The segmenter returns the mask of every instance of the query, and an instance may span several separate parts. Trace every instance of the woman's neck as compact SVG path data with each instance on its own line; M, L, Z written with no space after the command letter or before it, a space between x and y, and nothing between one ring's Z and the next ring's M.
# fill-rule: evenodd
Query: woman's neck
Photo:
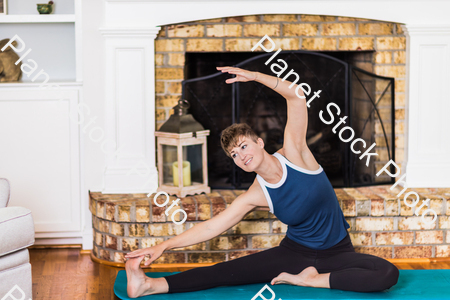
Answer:
M266 182L273 184L275 184L279 182L283 176L283 168L280 162L275 156L271 155L266 152L264 155L264 159L261 167L256 173L262 177Z

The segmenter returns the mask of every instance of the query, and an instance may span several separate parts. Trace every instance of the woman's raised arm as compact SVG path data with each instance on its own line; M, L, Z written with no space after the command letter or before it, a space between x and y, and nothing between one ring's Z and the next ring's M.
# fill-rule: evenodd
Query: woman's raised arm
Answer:
M250 71L239 68L233 67L217 67L217 70L231 74L236 75L236 77L227 79L226 83L242 82L255 81L261 83L277 92L287 100L301 99L306 100L302 89L300 88L297 89L297 85L291 82L287 81L283 81L279 78L275 76L271 76L263 73ZM288 87L293 86L290 88Z

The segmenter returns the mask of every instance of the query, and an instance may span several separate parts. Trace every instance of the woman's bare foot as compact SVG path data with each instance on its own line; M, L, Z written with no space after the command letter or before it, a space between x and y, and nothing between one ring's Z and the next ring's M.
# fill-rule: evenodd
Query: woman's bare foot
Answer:
M330 288L329 283L329 277L330 273L319 274L316 268L312 266L306 268L300 273L296 275L283 272L279 274L276 278L272 279L271 283L272 285L277 284L284 284L282 283L300 286Z
M161 293L168 293L168 286L167 281L163 278L150 278L145 275L144 271L140 268L140 264L144 257L145 256L140 256L140 257L128 259L125 265L127 276L127 293L130 298L135 298L147 295Z

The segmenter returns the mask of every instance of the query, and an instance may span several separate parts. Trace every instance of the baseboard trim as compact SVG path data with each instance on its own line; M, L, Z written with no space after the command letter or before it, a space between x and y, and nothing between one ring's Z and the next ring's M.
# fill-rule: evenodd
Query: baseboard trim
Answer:
M35 244L27 248L30 249L41 249L58 248L58 249L65 248L77 248L81 249L83 245L79 244L60 244L62 245L56 244L47 244L37 245Z
M202 267L214 265L218 263L175 263L173 264L154 264L150 266L140 266L148 272L171 272L184 271L198 267ZM390 259L385 259L393 264L408 263L432 263L450 261L450 257L445 257L441 258L412 258ZM84 251L90 251L91 260L94 262L105 265L120 268L125 268L125 263L121 263L108 261L95 257L92 250L81 250Z
M444 257L440 258L412 258L392 259L386 259L392 263L427 263L446 262L446 261L450 262L450 257Z

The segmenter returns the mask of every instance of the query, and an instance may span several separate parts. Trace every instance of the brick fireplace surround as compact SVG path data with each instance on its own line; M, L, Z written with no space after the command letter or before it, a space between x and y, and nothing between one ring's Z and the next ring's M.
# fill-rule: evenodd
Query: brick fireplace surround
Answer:
M389 185L361 188L335 189L344 215L351 226L350 233L356 251L372 254L389 259L428 258L448 258L450 254L450 186L448 182L450 139L443 117L450 113L450 103L444 89L450 79L449 68L450 25L443 11L432 7L440 1L423 2L422 9L398 0L376 5L367 1L303 1L298 3L291 1L263 1L255 6L248 1L234 2L214 0L206 2L212 7L205 12L202 1L189 4L153 1L148 0L134 1L132 6L125 0L106 0L104 26L99 31L104 38L105 54L104 82L106 99L116 99L106 104L106 132L109 137L130 136L124 143L117 139L117 149L124 147L126 156L115 155L106 159L103 188L89 193L94 239L92 255L95 260L112 263L123 264L123 254L134 249L151 246L180 233L220 212L243 191L235 190L223 190L181 199L182 206L188 214L187 223L178 226L167 220L163 209L152 205L152 198L145 195L156 186L141 188L145 182L156 182L154 138L147 138L170 116L171 108L180 97L185 53L191 51L246 51L266 33L284 50L344 51L373 50L373 61L358 66L378 74L395 78L396 116L395 130L396 146L396 161L402 168L402 174L408 167L408 185L424 188L409 188L408 191L417 191L421 198L431 198L431 207L439 215L434 225L425 225L396 195L400 189L389 190ZM189 247L168 251L155 263L214 263L228 260L276 246L285 234L286 226L268 212L256 211L247 215L245 219L215 239ZM130 172L142 158L152 168L150 181ZM134 59L136 75L132 78L121 74L115 66L128 66L130 57ZM172 9L176 12L168 14L156 13ZM134 107L128 110L115 109L119 107ZM385 22L376 20L389 20L404 23ZM409 17L420 14L423 19ZM363 18L338 17L345 15ZM118 92L127 89L127 95ZM437 72L443 76L432 77ZM148 170L140 168L141 174ZM296 14L281 14L289 11ZM328 15L313 15L318 12ZM377 126L374 133L379 134Z

